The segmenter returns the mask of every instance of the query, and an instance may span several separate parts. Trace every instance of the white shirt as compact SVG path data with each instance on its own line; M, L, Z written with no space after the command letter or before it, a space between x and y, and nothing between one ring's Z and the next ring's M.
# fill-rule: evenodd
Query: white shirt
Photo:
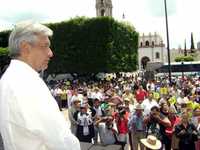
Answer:
M112 130L107 128L105 124L106 123L99 123L99 131L100 139L101 139L103 144L114 144L116 141L114 134Z
M155 106L159 107L159 106L156 100L152 99L152 101L148 100L150 99L146 99L141 103L143 104L141 104L144 109L144 115L149 115L150 111L153 106Z
M69 125L60 111L56 102L45 83L39 76L39 74L28 65L22 61L16 60L12 60L8 68L2 77L0 81L0 130L4 143L5 150L80 150L80 145L78 139L70 132Z

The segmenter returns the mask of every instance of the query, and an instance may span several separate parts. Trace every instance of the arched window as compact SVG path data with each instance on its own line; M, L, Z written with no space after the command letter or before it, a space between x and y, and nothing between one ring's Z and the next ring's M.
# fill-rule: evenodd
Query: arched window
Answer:
M140 44L141 48L143 45L142 41Z
M104 2L104 0L101 0L101 4L105 3Z
M145 46L149 46L149 41L146 41L145 44Z
M101 11L101 16L105 16L105 10L103 8Z
M160 53L158 52L156 52L156 57L155 55L156 59L158 59L160 58Z

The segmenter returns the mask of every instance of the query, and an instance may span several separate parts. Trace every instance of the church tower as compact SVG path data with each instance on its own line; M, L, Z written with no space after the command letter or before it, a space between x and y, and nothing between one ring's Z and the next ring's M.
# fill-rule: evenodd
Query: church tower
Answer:
M112 17L112 0L96 0L96 15L97 17L104 16L108 16Z

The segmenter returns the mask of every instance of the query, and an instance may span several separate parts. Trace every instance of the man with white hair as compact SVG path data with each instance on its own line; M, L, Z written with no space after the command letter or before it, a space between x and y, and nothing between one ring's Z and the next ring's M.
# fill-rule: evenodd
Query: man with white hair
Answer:
M80 150L80 145L78 140L70 131L69 126L61 112L55 100L44 81L40 77L38 72L45 70L48 66L49 61L54 54L50 48L50 42L49 37L53 34L52 30L45 26L38 23L28 22L24 22L15 26L9 37L9 49L12 60L0 81L0 130L3 139L5 150L76 150Z

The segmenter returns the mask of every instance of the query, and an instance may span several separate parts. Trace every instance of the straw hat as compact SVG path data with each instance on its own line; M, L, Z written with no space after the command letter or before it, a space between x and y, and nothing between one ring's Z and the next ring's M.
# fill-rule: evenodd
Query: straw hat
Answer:
M144 147L145 145L148 149L149 148L153 150L157 150L160 149L162 145L161 144L160 140L158 140L155 136L151 135L148 135L146 139L142 139L140 140L143 145L144 143Z

